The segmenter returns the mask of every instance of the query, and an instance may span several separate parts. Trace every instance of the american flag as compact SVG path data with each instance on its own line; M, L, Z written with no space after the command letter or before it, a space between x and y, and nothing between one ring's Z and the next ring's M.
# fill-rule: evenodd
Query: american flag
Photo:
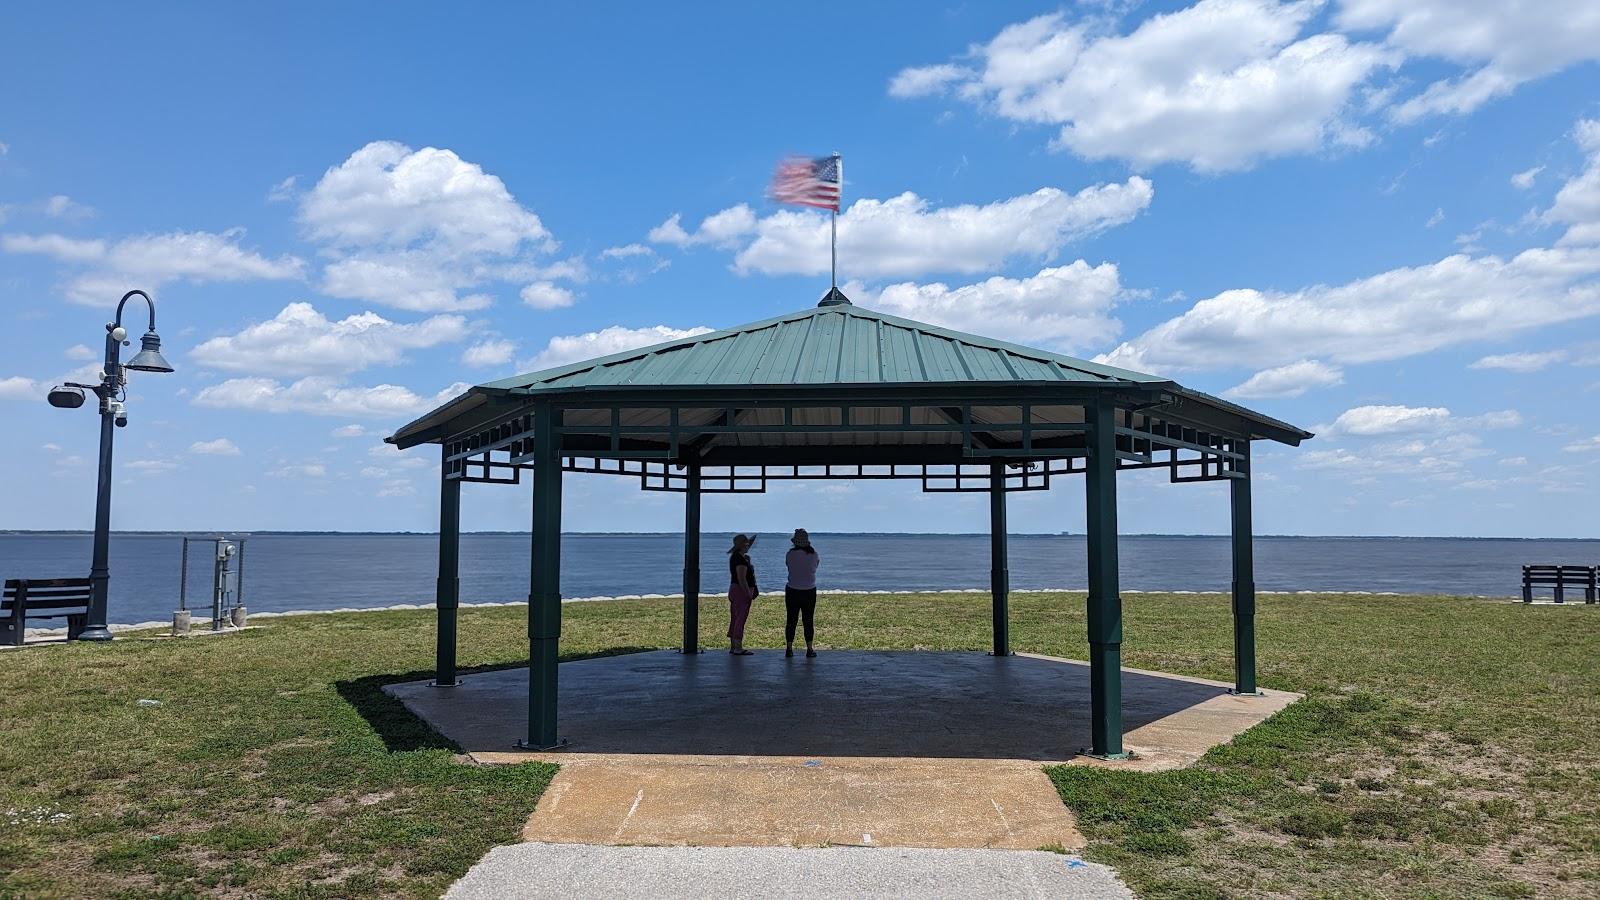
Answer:
M842 159L837 154L829 157L817 158L791 157L780 162L775 172L769 191L770 197L777 202L821 208L838 212L840 208L842 173Z

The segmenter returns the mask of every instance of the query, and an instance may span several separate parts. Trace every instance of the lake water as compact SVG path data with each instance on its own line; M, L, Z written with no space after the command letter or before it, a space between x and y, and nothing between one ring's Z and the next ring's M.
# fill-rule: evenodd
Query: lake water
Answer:
M1256 579L1259 590L1390 591L1512 596L1520 592L1520 566L1525 563L1600 564L1600 540L1265 537L1256 539ZM423 534L271 534L247 537L244 601L252 611L281 611L433 602L437 537ZM824 560L818 586L869 590L986 588L990 546L986 535L817 534L812 538ZM562 593L568 597L677 592L681 589L681 535L564 535ZM168 621L179 597L180 539L174 534L116 534L111 538L111 622ZM1122 586L1139 590L1227 590L1230 580L1229 539L1209 536L1124 536L1120 542ZM461 545L462 600L468 602L520 600L528 593L529 537L525 534L466 534ZM1080 588L1086 585L1083 536L1013 535L1010 540L1010 574L1013 588ZM86 577L92 539L86 534L0 534L0 575L6 578ZM781 589L785 535L767 535L752 555L766 590ZM209 544L191 545L189 608L209 611ZM702 551L704 594L724 589L726 535L706 536Z

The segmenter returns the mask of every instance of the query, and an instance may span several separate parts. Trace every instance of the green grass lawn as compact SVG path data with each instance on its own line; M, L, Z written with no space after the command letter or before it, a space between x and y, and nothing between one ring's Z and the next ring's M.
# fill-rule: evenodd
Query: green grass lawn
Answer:
M552 766L479 767L457 761L451 747L379 691L381 682L426 677L432 650L431 612L387 612L261 620L267 627L232 636L181 641L122 638L110 645L44 647L0 654L0 896L127 896L213 894L244 896L435 896L493 845L512 841L554 771ZM1136 774L1068 766L1050 773L1092 842L1087 855L1115 865L1142 896L1330 895L1365 896L1594 896L1600 893L1600 607L1562 609L1439 597L1266 596L1260 601L1261 684L1308 693L1308 699L1180 773ZM988 645L989 609L984 596L876 596L823 599L824 646L982 650ZM1131 595L1126 598L1126 665L1218 678L1229 677L1231 637L1225 597L1194 595ZM562 648L572 656L675 645L680 609L670 600L568 605ZM1081 658L1085 652L1082 595L1026 595L1013 598L1013 639L1017 649ZM509 665L525 658L525 617L517 607L462 610L461 665ZM754 647L780 646L781 603L758 602L748 641ZM715 599L707 599L704 638L713 644L720 620Z

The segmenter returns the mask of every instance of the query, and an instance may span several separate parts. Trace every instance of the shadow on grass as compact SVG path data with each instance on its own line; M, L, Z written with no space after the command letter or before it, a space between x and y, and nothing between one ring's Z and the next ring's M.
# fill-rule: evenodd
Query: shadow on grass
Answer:
M462 752L462 748L411 712L400 700L385 692L384 688L389 685L433 679L434 672L429 669L401 673L387 673L334 682L336 691L368 724L383 741L387 751L393 753L427 750L445 750L456 753ZM662 647L615 647L593 652L565 654L560 657L561 662L616 656L658 650ZM528 666L527 660L457 669L460 676Z

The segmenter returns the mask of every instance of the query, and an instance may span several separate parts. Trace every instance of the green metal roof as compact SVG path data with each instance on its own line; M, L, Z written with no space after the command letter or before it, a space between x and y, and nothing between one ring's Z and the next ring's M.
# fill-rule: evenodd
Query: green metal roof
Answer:
M1159 383L1165 379L949 330L839 302L800 312L481 385L488 390L522 392L622 386L890 384L961 382L1108 382Z
M817 307L724 330L690 336L647 347L482 384L400 429L388 440L402 447L433 440L480 415L489 399L638 390L642 393L732 387L740 392L804 388L857 389L878 385L896 391L919 385L929 387L971 385L999 391L1070 386L1088 388L1125 388L1141 393L1158 394L1247 423L1252 435L1295 444L1313 435L1297 427L1162 378L930 325L852 305L844 295L833 289Z

